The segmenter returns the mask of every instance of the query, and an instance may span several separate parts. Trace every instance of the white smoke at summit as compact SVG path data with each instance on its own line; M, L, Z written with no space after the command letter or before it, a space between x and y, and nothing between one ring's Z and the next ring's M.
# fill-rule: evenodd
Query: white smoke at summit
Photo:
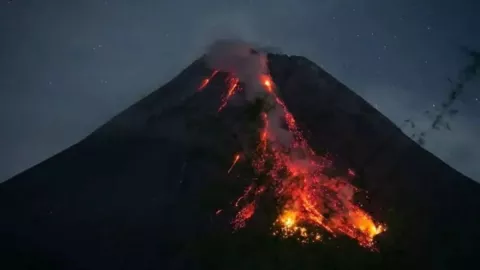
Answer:
M210 68L229 73L236 77L245 84L245 89L247 100L252 101L261 94L266 93L259 78L263 75L268 74L267 57L262 53L254 52L252 46L249 44L239 40L225 39L214 42L208 49L206 60L207 64Z
M282 108L273 100L273 96L266 94L263 78L269 74L266 54L260 50L258 50L248 43L240 40L228 39L223 39L215 42L209 46L206 56L206 62L209 68L224 72L230 73L245 85L244 90L245 90L246 98L249 102L253 102L258 98L262 98L266 97L268 103L275 106L267 112L267 115L269 124L268 128L269 140L280 144L288 148L294 136L283 126L285 114Z

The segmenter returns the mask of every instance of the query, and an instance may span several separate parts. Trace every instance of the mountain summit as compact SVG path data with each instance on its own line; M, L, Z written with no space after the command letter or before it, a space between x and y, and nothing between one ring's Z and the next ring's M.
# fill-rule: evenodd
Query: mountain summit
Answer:
M5 269L360 269L469 269L476 261L475 248L480 239L480 185L462 175L416 144L383 115L326 72L304 57L265 53L241 42L225 40L213 44L206 55L193 63L170 82L124 111L77 144L0 185L0 268Z

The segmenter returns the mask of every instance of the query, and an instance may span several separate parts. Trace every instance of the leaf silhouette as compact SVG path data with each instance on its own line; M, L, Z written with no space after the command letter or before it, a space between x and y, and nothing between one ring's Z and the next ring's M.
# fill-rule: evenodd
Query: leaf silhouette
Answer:
M425 143L425 139L422 137L420 137L417 141L419 145L423 146Z
M445 123L445 126L447 130L451 131L450 125L447 123Z
M457 114L459 112L458 109L453 109L449 110L448 114L449 112L449 116L450 114L452 116Z

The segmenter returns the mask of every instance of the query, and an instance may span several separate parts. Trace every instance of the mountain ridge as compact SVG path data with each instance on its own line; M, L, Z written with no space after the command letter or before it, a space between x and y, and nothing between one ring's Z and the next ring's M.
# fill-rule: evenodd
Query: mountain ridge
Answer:
M235 180L237 175L225 176L225 170L230 166L231 158L241 147L235 136L236 125L231 122L242 115L241 106L228 107L222 114L216 113L220 97L225 90L223 72L206 89L198 91L200 82L212 72L201 57L162 87L120 113L77 144L5 182L0 185L0 234L6 240L0 245L0 253L9 257L9 264L20 266L22 258L38 266L39 260L50 266L63 266L70 269L99 269L113 266L136 269L148 269L168 265L173 268L204 267L212 264L209 258L215 254L196 255L187 253L194 250L200 254L205 252L189 247L204 237L216 239L215 233L230 235L223 226L216 225L208 211L214 211L229 193L242 188L245 180ZM417 145L387 118L325 71L305 57L268 54L269 72L283 99L314 149L321 154L330 153L338 167L345 169L352 167L359 173L353 180L356 185L368 192L370 199L363 199L364 206L375 218L387 222L388 232L378 235L379 253L370 253L339 240L344 253L357 257L350 262L342 262L342 257L327 249L337 245L327 243L315 253L326 261L308 266L307 255L287 256L279 262L272 259L277 246L285 248L292 245L289 241L269 247L272 253L263 259L249 253L244 263L286 267L286 263L298 263L313 268L321 265L348 269L355 262L360 269L377 267L393 269L429 267L440 269L457 269L475 261L474 248L480 237L475 228L480 224L480 217L476 213L480 207L480 186ZM264 229L254 228L238 235L248 238L254 236L262 240L253 242L270 243L258 232ZM238 263L237 269L248 267L235 256L210 245L213 250ZM215 196L204 195L208 186L216 189ZM218 265L233 265L226 259ZM168 96L177 102L169 105ZM387 146L377 151L379 144ZM211 241L224 244L226 240ZM425 254L426 250L438 255ZM303 250L295 246L292 250Z

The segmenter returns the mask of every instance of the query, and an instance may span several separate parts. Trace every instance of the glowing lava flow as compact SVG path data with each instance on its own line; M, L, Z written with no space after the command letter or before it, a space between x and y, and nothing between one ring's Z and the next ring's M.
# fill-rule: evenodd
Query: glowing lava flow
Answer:
M227 172L229 174L233 168L240 158L240 156L238 153L236 156L235 154L234 160L231 166Z
M218 70L214 70L210 77L204 79L198 89L198 91L202 91L209 83L214 76L218 73Z
M229 85L228 89L227 94L223 97L221 106L219 107L218 112L222 111L226 106L229 100L234 94L238 88L239 79L234 77L228 77L227 82L228 86Z
M330 177L324 174L325 169L332 166L332 162L326 158L317 156L296 125L295 119L281 99L277 96L273 82L268 75L262 75L259 79L275 106L269 110L265 109L261 114L263 126L259 133L259 143L253 157L253 166L258 175L268 175L268 186L274 189L276 198L283 205L278 205L279 214L274 224L274 234L283 237L295 237L304 243L318 241L322 239L320 228L334 235L346 235L358 241L360 245L367 247L373 247L374 237L387 229L383 225L375 223L371 216L354 203L353 197L357 190L350 182L349 178L355 175L354 170L349 170L346 177ZM257 197L263 193L265 186L252 183L235 203L235 207L241 207L232 223L235 229L242 228L255 213ZM288 146L279 142L278 136L272 128L272 121L278 118L282 118L288 128L288 134L293 138ZM228 90L226 95L223 99L219 111L225 107L229 99L234 94L239 82L238 78L230 77ZM239 155L235 155L233 164L228 171L229 173L239 159Z

